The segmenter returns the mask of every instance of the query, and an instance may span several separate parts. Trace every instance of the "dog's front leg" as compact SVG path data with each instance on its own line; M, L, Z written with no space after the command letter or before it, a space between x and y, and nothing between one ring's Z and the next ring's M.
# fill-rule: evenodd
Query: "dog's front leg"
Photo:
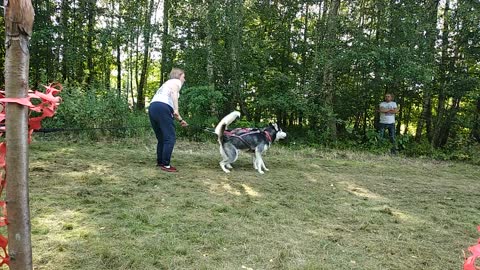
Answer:
M253 166L255 170L259 170L258 169L256 158L254 153L252 156L253 160Z
M258 162L255 162L255 155L254 158L254 165L255 169L257 169L257 165L260 166L260 171L262 168L266 171L269 171L269 169L267 169L263 160L262 154L266 151L266 148L260 149L262 148L257 148L255 152L259 152L259 157L261 158L257 158Z
M255 154L255 158L254 167L260 174L264 174L264 172L262 170L262 165L263 161L261 156L261 152L257 149L256 148Z
M263 160L263 159L262 157L261 164L262 166L265 171L269 171L269 169L267 169Z

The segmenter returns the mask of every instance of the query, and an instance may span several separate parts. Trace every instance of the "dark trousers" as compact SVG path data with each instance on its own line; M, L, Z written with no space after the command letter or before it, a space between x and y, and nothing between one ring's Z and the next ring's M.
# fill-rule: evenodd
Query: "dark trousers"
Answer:
M175 130L173 116L173 109L168 104L161 102L152 102L149 107L149 116L151 124L156 136L157 140L157 164L170 165L170 161L173 150L176 140Z
M390 141L394 146L395 144L395 125L394 123L390 124L386 124L380 123L380 135L382 138L384 137L385 129L387 129L389 133L389 137Z

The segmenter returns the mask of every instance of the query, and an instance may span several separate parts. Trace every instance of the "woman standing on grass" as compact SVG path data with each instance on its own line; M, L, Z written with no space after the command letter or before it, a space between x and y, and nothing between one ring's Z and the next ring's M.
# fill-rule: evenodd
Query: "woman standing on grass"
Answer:
M163 171L172 172L177 172L176 168L170 165L170 160L176 140L174 121L174 117L179 121L182 127L188 126L187 122L183 120L179 113L178 99L180 90L185 80L185 75L183 70L178 68L173 68L170 74L170 79L164 83L157 91L151 101L149 108L149 118L157 139L157 164Z

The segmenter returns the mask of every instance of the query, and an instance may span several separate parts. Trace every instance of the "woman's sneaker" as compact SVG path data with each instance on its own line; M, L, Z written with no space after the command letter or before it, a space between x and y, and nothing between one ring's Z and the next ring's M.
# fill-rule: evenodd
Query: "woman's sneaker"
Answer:
M164 166L160 166L161 170L168 172L178 172L178 171L175 167L171 166L168 167Z

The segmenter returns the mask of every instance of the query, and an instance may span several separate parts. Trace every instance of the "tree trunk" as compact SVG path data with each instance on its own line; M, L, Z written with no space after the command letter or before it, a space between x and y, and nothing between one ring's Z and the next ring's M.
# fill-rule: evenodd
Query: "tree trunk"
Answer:
M328 113L327 120L327 135L331 141L336 141L337 137L336 122L336 118L334 110L335 82L333 66L333 58L337 35L338 19L338 12L340 5L340 0L333 0L332 5L329 10L327 21L326 38L325 42L327 43L324 52L327 59L324 69L323 78L323 84L322 86L324 94L325 108Z
M107 56L111 53L111 48L106 40L103 40L102 45L102 55L103 77L104 87L109 91L111 90L110 75L111 72L110 67L111 62L109 57Z
M54 81L56 76L56 69L57 71L56 65L52 65L49 63L54 63L55 57L53 54L53 50L54 38L52 33L49 33L47 37L49 40L46 44L47 48L46 49L46 56L45 63L46 63L45 67L46 71L45 70L47 81L49 82ZM45 1L46 6L47 14L50 14L51 6L51 1ZM35 89L39 89L41 85L35 85Z
M134 37L135 41L135 52L134 71L134 76L136 89L138 92L139 87L139 83L138 76L139 72L138 71L139 54L139 34L138 34ZM132 90L133 92L133 87ZM137 32L136 30L135 32Z
M145 109L145 95L147 80L147 75L149 63L149 54L151 43L150 45L151 35L151 21L153 10L154 4L154 0L150 0L148 8L145 13L144 32L143 30L144 49L141 76L139 86L137 90L137 109L141 111Z
M93 40L95 35L95 31L94 26L95 28L96 5L96 0L87 0L87 16L88 20L87 25L87 61L88 75L87 79L88 87L92 87L95 79L95 69L93 60L94 56L94 49Z
M445 5L443 16L444 22L443 21L442 44L442 53L440 65L440 75L439 92L437 108L437 115L435 121L433 137L432 142L433 146L437 148L441 145L442 130L444 130L446 111L446 105L447 97L445 93L445 89L447 85L448 54L449 40L448 42L449 26L448 14L449 12L449 4L450 0L446 0Z
M134 67L133 48L130 46L134 46L133 45L134 38L132 34L132 39L131 44L129 47L129 73L128 71L129 75L129 92L127 92L127 98L129 94L131 95L132 107L133 108L137 107L136 106L133 87L134 86L133 81L136 76L134 73Z
M230 87L234 92L234 98L239 106L242 114L249 118L249 113L246 107L245 101L243 97L242 82L243 75L240 67L240 63L242 46L242 34L243 14L242 10L243 6L243 0L232 0L231 7L231 13L230 11L231 19L230 23L231 25L231 39L230 53L232 68L232 77L230 83Z
M304 47L302 51L302 71L301 88L305 90L307 71L307 61L308 41L308 29L309 9L309 3L305 3L305 17L303 33L303 45Z
M423 97L422 106L422 111L421 115L418 120L415 138L417 142L421 142L424 125L426 128L427 138L431 141L431 118L432 114L431 107L432 100L431 93L433 86L433 80L431 83L425 86ZM436 39L437 16L439 0L434 0L430 2L428 17L426 37L428 46L426 49L427 54L426 59L427 63L429 63L433 66L435 63L435 43Z
M160 84L161 84L166 81L168 77L167 75L168 71L167 66L167 56L168 38L169 24L168 26L169 20L169 11L170 5L169 0L164 0L163 5L163 20L162 24L163 28L162 37L161 60L160 75Z
M67 64L68 58L67 54L68 40L68 18L69 14L68 9L68 1L66 0L62 0L61 5L61 27L63 34L62 32L61 42L63 46L59 47L61 48L60 52L61 56L61 70L62 78L63 82L66 82L68 78L68 73Z
M8 178L8 184L6 188L6 195L8 218L8 248L11 259L10 269L33 269L30 228L30 217L28 187L28 107L12 103L7 103L6 108L7 115L6 124L7 131L6 136L7 151L6 160L6 174ZM28 45L32 30L34 15L34 11L30 0L11 0L5 3L6 46L5 69L5 89L7 98L23 98L27 96L28 90L29 50Z
M214 55L214 34L213 36L215 25L215 14L216 6L213 0L209 0L211 1L207 1L208 5L207 8L206 19L207 21L206 26L207 60L207 68L206 66L207 73L207 77L208 83L210 87L215 88L214 69L215 58Z
M480 97L478 97L476 103L476 109L474 115L474 124L472 130L472 136L476 141L480 143Z
M117 74L117 94L120 99L121 96L121 92L122 78L121 71L122 73L121 54L121 50L120 46L119 37L117 37L117 42L118 42L116 46L116 56Z
M439 144L438 146L442 147L446 145L449 138L451 134L453 125L454 125L457 114L460 109L461 99L462 98L456 98L455 100L454 98L452 105L447 114L445 122L442 129L443 130L439 139Z

